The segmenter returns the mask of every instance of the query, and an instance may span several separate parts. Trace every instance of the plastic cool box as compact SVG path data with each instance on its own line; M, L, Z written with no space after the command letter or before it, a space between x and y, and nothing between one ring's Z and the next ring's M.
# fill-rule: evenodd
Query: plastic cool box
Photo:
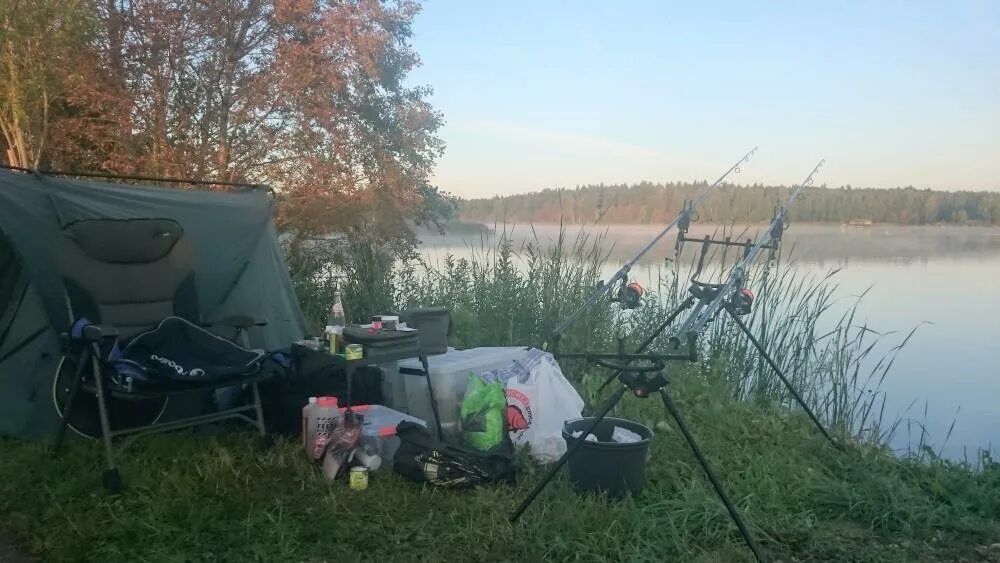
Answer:
M405 421L416 423L426 427L425 421L381 405L359 405L352 408L353 412L362 416L362 441L373 445L383 462L379 469L391 469L393 458L400 444L400 440L396 435L396 427L400 422ZM338 412L343 416L347 409L341 407Z

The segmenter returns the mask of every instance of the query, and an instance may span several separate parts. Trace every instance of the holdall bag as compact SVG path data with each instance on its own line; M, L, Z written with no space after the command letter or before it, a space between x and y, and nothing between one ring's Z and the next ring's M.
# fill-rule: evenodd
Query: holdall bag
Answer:
M397 435L401 441L393 460L393 468L395 472L414 481L447 488L468 488L491 483L513 483L516 478L516 467L513 456L508 453L484 453L468 448L447 444L432 438L429 432L424 426L404 421L397 426Z

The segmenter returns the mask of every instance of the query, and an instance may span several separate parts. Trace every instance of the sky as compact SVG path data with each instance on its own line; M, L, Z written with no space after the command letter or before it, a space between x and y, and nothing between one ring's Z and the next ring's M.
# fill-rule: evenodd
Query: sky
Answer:
M795 185L821 157L827 159L817 184L1000 191L1000 0L747 2L427 0L415 21L413 43L424 64L412 74L413 82L433 87L432 103L447 121L440 133L447 146L431 181L441 188L461 197L493 196L584 184L650 181L713 180L755 145L760 149L734 182Z

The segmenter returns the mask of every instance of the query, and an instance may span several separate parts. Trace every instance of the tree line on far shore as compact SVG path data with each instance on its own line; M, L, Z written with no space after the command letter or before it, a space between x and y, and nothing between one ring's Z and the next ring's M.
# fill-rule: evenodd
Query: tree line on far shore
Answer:
M625 223L630 224L662 223L672 219L682 208L685 201L694 198L708 182L684 182L661 183L643 182L636 184L578 186L574 189L548 189L538 192L462 201L460 215L464 221L507 222ZM794 221L840 223L862 223L1000 225L1000 193L986 192L918 190L912 187L889 189L855 188L849 185L835 188L821 187L809 189L792 207L790 219ZM760 222L769 220L791 192L791 187L755 184L747 186L725 185L714 192L698 210L699 220L709 222Z

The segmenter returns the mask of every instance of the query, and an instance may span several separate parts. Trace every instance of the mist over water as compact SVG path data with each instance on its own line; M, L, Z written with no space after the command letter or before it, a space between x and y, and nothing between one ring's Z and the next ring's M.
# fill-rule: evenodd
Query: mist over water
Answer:
M822 276L832 269L840 269L833 279L837 285L838 304L849 307L867 290L855 322L887 335L881 343L887 351L917 325L919 329L897 359L882 388L886 395L885 419L904 418L890 445L901 451L917 446L923 424L928 434L924 441L950 459L974 458L979 448L988 448L1000 442L1000 227L876 226L862 228L827 225L794 224L787 230L781 259L806 273ZM605 226L567 226L570 240L582 231L601 240L609 255L605 275L609 277L661 230L653 225L609 225ZM428 232L420 233L422 255L432 263L447 256L466 257L495 242L492 233L442 235ZM673 231L663 238L632 271L632 278L650 286L672 266L676 236ZM559 234L559 225L509 225L504 228L516 247L535 240L550 245ZM735 227L693 224L689 237L730 236L735 240L754 239L765 226ZM700 244L687 242L680 261L696 261ZM709 258L717 263L724 257L716 251ZM944 440L953 422L952 436ZM730 264L735 255L725 257Z

